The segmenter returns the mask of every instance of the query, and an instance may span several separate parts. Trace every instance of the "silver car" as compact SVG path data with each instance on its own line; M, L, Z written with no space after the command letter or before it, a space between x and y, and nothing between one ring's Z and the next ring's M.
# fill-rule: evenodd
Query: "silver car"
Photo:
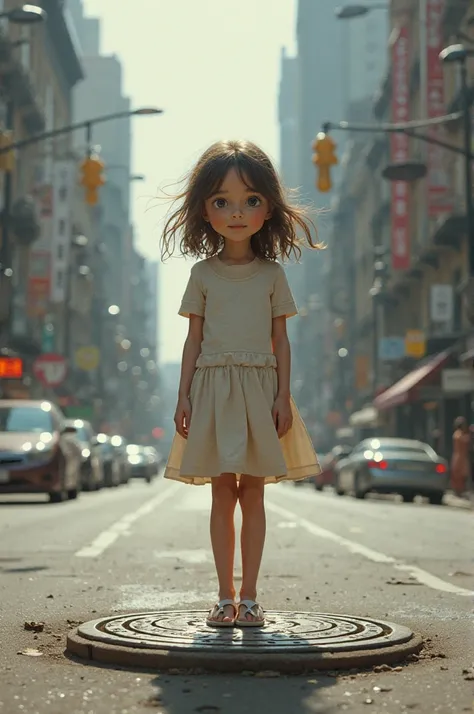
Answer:
M426 496L432 504L440 505L449 482L448 465L428 444L415 440L382 437L378 438L373 437L360 442L346 459L341 460L336 467L336 491L343 493L353 492L356 498L363 498L370 492L400 494L405 502L411 502L416 495Z

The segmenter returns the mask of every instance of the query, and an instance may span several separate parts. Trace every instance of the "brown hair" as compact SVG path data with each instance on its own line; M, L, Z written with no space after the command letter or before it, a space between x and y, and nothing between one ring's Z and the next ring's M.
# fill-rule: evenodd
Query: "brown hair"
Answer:
M217 254L223 246L223 239L203 217L204 202L221 186L229 170L235 168L243 182L249 187L262 194L269 203L271 215L259 232L251 238L251 247L256 257L266 260L274 260L278 257L289 258L293 253L298 259L301 254L300 243L306 242L310 248L319 249L324 247L313 241L310 229L317 230L304 209L290 204L286 197L282 184L270 159L257 145L247 141L221 141L214 144L203 154L187 177L185 190L174 197L173 205L179 204L166 221L162 237L162 257L170 256L175 252L177 239L180 233L179 249L182 255L197 257L211 257ZM298 238L298 227L303 232L305 241Z

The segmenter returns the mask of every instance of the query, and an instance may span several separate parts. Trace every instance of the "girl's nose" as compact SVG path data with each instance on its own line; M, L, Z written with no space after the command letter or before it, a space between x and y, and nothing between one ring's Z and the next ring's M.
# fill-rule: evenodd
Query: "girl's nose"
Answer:
M233 217L242 216L243 212L240 206L235 206L232 211L232 213Z

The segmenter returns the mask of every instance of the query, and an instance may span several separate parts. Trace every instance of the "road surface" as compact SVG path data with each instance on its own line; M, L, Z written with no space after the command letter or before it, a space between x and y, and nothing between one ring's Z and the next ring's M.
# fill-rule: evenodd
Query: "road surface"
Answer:
M75 624L115 613L161 609L207 609L215 600L215 578L208 538L209 489L166 482L159 478L150 486L140 482L94 494L82 494L76 502L52 505L40 498L0 497L0 601L1 605L0 714L194 714L255 714L264 711L281 714L354 712L444 714L472 711L472 669L474 658L471 591L474 587L472 510L448 506L438 507L423 503L405 504L381 497L362 501L314 491L310 485L285 484L267 487L268 532L259 599L269 609L340 613L384 619L402 624L423 635L428 646L420 660L405 664L400 671L349 673L267 678L258 676L163 674L90 665L65 656L65 635ZM24 629L27 622L45 623L43 632Z

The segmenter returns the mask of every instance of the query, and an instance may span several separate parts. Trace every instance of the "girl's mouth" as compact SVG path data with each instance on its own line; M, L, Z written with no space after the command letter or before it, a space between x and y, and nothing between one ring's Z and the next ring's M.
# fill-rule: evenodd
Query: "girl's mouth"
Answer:
M248 227L245 225L229 225L228 228L233 229L242 229Z

